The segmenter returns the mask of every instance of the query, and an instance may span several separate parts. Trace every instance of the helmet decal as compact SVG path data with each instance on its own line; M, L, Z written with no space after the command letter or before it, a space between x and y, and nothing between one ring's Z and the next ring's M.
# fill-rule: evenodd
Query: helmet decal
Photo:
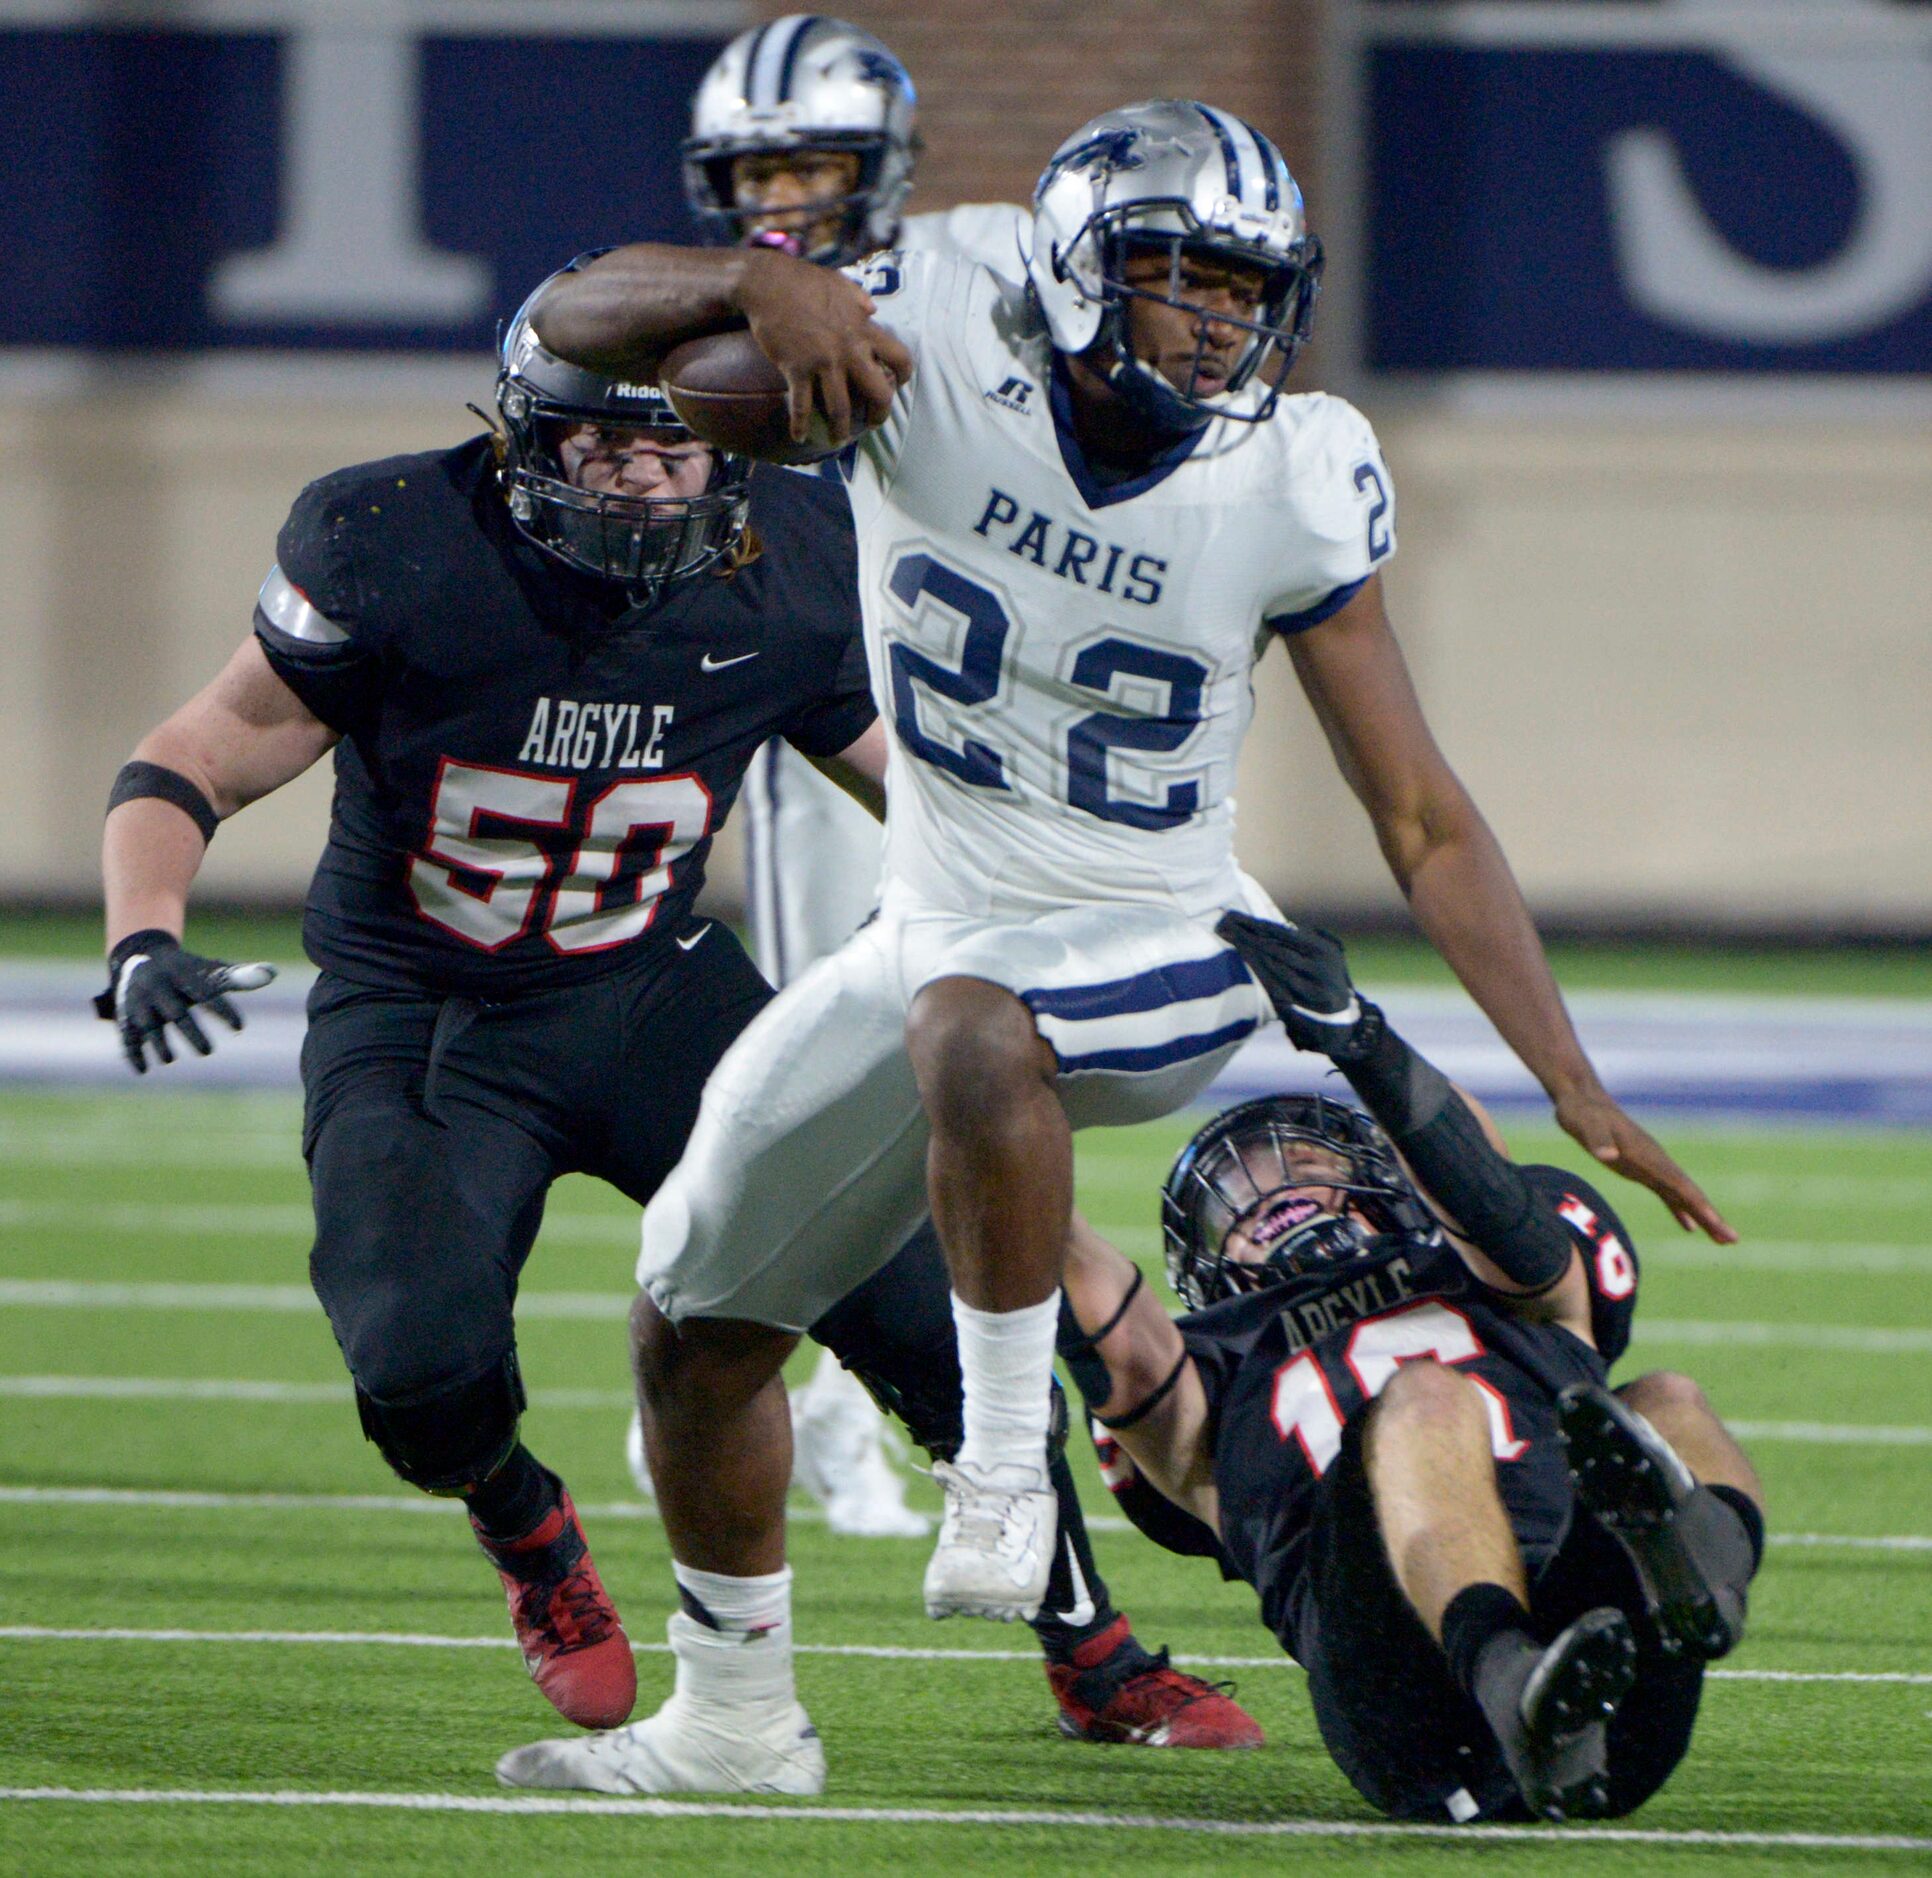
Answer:
M1159 432L1197 431L1217 416L1252 424L1271 416L1285 375L1310 331L1322 264L1321 244L1306 228L1302 195L1279 151L1265 136L1232 114L1192 101L1156 100L1104 113L1071 135L1050 161L1037 186L1029 280L1057 351L1094 356L1110 384ZM1192 375L1185 387L1174 385L1132 351L1128 311L1137 298L1188 308L1181 288L1184 256L1248 272L1260 295L1250 317L1222 311L1201 319ZM1202 373L1210 326L1246 334L1231 371ZM1128 278L1129 257L1166 250L1171 276L1165 292Z

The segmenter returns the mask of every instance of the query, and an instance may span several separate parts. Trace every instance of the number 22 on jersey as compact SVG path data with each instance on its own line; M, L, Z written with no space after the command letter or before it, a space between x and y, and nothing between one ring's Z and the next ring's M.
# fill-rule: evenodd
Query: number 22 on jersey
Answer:
M1054 792L1070 806L1104 820L1155 831L1185 823L1202 807L1200 778L1171 779L1152 759L1181 753L1200 725L1209 669L1193 657L1109 632L1080 647L1068 673L1072 686L1118 704L1114 689L1123 679L1163 702L1145 714L1101 709L1078 717L1056 740ZM1007 757L993 742L1013 620L998 594L922 549L903 553L894 563L886 585L910 622L934 604L964 623L952 665L892 634L886 639L891 711L900 741L911 754L969 786L995 791L1008 790ZM922 704L957 706L951 738L922 717ZM1131 778L1138 786L1129 793L1117 792L1113 783ZM1125 759L1110 777L1110 758Z
M1343 1358L1365 1401L1376 1398L1404 1361L1428 1357L1446 1365L1462 1364L1483 1355L1483 1348L1466 1317L1449 1305L1426 1300L1360 1322L1350 1334ZM1280 1439L1297 1441L1314 1475L1323 1475L1339 1453L1345 1418L1315 1353L1311 1349L1286 1362L1276 1374L1271 1397L1271 1418ZM1470 1376L1482 1396L1490 1430L1492 1451L1498 1461L1514 1461L1529 1445L1514 1434L1505 1397L1483 1378Z

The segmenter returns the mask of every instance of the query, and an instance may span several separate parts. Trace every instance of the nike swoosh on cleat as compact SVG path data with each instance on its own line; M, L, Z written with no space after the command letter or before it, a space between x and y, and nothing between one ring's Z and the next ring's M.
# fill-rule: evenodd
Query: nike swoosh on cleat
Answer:
M675 942L682 951L689 952L706 937L713 923L708 921L695 932L687 936L679 935Z
M713 673L758 657L760 652L754 651L724 659L715 659L708 653L701 657L700 670L706 673Z

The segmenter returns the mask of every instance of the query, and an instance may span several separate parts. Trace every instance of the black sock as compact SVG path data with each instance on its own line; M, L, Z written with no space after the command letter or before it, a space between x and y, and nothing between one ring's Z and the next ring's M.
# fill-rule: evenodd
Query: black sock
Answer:
M1731 1485L1710 1485L1708 1491L1735 1514L1743 1526L1751 1552L1751 1573L1754 1577L1761 1565L1765 1544L1765 1525L1762 1510L1741 1490Z
M1484 1646L1505 1632L1519 1632L1530 1642L1530 1614L1512 1591L1494 1582L1480 1582L1463 1588L1446 1606L1442 1621L1442 1646L1457 1686L1474 1699L1478 1699L1477 1677Z
M521 1538L531 1532L561 1500L561 1482L519 1442L499 1468L465 1497L466 1504L479 1529L490 1538L506 1542Z
M1112 1625L1118 1618L1108 1589L1095 1564L1070 1467L1063 1449L1049 1458L1049 1473L1059 1504L1059 1526L1055 1559L1038 1616L1030 1622L1049 1662L1071 1665L1077 1648ZM1091 1615L1077 1624L1067 1620L1084 1602L1091 1605Z

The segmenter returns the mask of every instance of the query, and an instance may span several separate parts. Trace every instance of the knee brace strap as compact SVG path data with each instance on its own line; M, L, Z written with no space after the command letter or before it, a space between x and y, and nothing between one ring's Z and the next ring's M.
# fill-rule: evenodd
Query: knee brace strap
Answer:
M509 1352L479 1375L404 1401L379 1401L357 1386L356 1399L362 1430L401 1479L432 1494L457 1496L490 1477L515 1449L525 1395L514 1350Z

